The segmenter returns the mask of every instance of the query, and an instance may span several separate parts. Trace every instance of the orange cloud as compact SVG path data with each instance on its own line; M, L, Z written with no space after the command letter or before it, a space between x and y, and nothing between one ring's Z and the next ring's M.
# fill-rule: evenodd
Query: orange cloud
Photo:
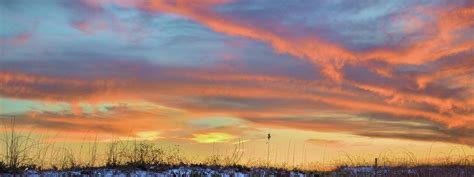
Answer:
M236 22L211 11L210 8L214 5L228 2L226 1L208 1L197 3L191 3L187 1L177 1L175 4L167 1L154 0L138 5L139 8L154 12L162 12L178 14L197 21L211 28L212 30L234 36L241 36L269 43L279 53L286 53L304 59L308 58L315 64L324 66L323 73L329 77L337 81L341 81L342 77L341 73L336 71L340 65L334 63L341 63L345 60L350 59L355 59L355 56L350 52L334 44L314 38L306 38L296 39L286 38L264 29Z
M454 111L456 109L468 109L463 105L466 105L466 102L462 101L457 102L452 99L443 99L427 95L419 94L406 93L390 88L354 83L354 86L367 91L383 96L387 98L386 102L390 104L403 104L407 102L411 102L422 103L434 106L441 113L450 113L456 115Z
M23 72L20 69L30 65L20 66L10 63L13 66L20 68L15 72L5 70L0 73L0 93L3 97L28 99L52 102L66 102L71 104L75 114L59 118L43 119L58 124L64 124L67 128L69 122L63 122L71 116L82 117L87 116L78 105L82 103L96 104L106 102L146 101L187 111L193 114L203 114L220 113L240 117L279 117L287 115L319 115L321 111L342 113L351 115L368 114L383 114L397 117L397 121L427 121L449 129L463 128L472 129L472 111L473 105L471 96L468 94L464 99L440 96L436 93L440 88L431 88L430 92L417 89L408 90L387 86L380 86L380 83L368 83L348 80L343 83L336 83L325 80L305 80L291 77L254 74L210 68L199 69L183 68L168 68L149 65L144 76L142 72L141 64L129 65L126 69L107 65L107 74L91 74L86 77L78 75L55 76ZM469 65L472 60L463 59L461 64L439 64L446 67L438 72L464 76L468 75L471 71ZM327 131L345 131L354 129L354 125L347 125L335 124L335 126L322 125L318 127L310 124L292 122L281 126L286 126L304 128L309 127ZM81 123L82 120L71 119L75 125L85 126L97 124L106 127L110 124L99 121ZM394 72L391 79L400 79L416 86L416 77L403 77ZM470 77L457 81L460 85ZM124 114L123 116L134 117L138 115ZM101 65L94 69L102 70ZM113 127L117 127L122 123L117 123ZM471 92L463 91L462 95ZM380 119L384 116L373 118Z
M474 45L474 40L470 39L463 39L465 36L458 36L459 32L468 28L474 23L473 19L474 19L473 7L468 7L456 8L451 11L452 7L443 8L438 9L418 8L414 9L425 15L438 20L434 22L424 25L426 30L425 33L429 35L426 39L417 41L412 44L402 48L401 50L395 50L391 48L376 50L371 51L359 54L360 58L385 60L390 63L401 64L412 64L419 65L429 61L439 60L442 57L459 53L470 50ZM417 17L409 17L413 19Z
M313 37L306 36L301 38L285 36L243 21L217 13L212 9L216 6L231 2L226 0L221 1L217 0L201 1L175 1L157 0L133 2L129 1L97 0L88 0L87 3L95 6L99 6L104 3L113 3L123 6L134 7L151 12L160 12L177 14L196 21L207 26L214 31L233 36L240 36L268 43L274 48L276 52L289 54L301 59L309 60L316 65L322 66L321 73L335 81L341 83L344 79L344 74L341 70L345 63L349 62L355 64L362 63L372 60L381 60L395 65L404 64L408 64L419 65L430 61L434 61L443 57L463 52L471 49L474 45L473 39L463 39L463 36L455 35L460 31L467 29L473 24L473 19L472 7L465 7L459 8L450 6L434 8L420 6L407 10L411 13L405 13L393 18L405 23L405 33L413 33L414 30L422 32L426 37L409 43L403 43L403 46L370 50L362 52L351 51L337 44ZM385 76L389 76L392 74L387 69L375 68L376 73ZM420 89L431 79L425 78L419 78ZM421 22L419 15L432 19L430 22Z
M266 76L256 78L250 81L248 77L242 75L230 76L222 73L222 77L213 75L201 76L197 75L199 83L199 79L216 80L220 82L190 85L179 80L173 81L150 83L138 80L132 81L125 80L101 79L91 81L83 80L65 79L9 73L1 73L0 78L0 83L5 86L0 89L1 94L11 97L59 101L68 101L74 105L78 102L103 102L110 101L142 99L160 102L160 97L210 97L221 97L255 99L299 100L315 103L323 103L341 110L361 112L365 111L390 113L395 115L416 116L451 126L468 126L467 122L471 119L469 116L457 114L449 115L443 115L442 113L458 107L462 108L462 103L425 96L402 93L392 90L365 85L355 85L364 90L376 93L382 96L392 96L392 102L399 99L438 106L440 113L417 109L402 105L381 104L375 100L369 100L355 99L354 95L347 94L343 91L336 91L307 82L303 81L283 79L277 77L273 78ZM233 84L232 80L242 80L251 82L241 86ZM55 90L43 90L45 86L55 88ZM224 79L229 79L229 85L222 83ZM141 90L140 94L136 94L135 90ZM303 84L298 87L292 84ZM311 94L316 91L321 94Z
M65 79L57 77L39 76L28 74L9 72L0 72L0 82L3 87L0 88L1 93L10 97L34 99L57 101L59 100L72 102L86 100L92 102L99 101L111 101L126 98L127 96L120 94L115 94L119 89L124 87L127 83L124 81L111 80L109 79L88 81L84 80L71 78ZM54 89L48 89L47 86L54 87ZM47 88L40 88L45 87Z
M467 28L473 24L474 15L471 7L456 9L452 11L445 9L430 9L422 7L414 8L417 12L439 20L431 24L420 24L420 20L415 16L408 17L413 24L409 24L408 27L423 25L427 29L437 32L433 35L430 34L428 38L414 43L400 50L396 49L382 49L370 50L367 52L355 52L347 50L340 46L313 37L301 39L286 37L258 27L249 25L243 22L223 16L210 10L212 6L218 3L203 3L199 4L191 3L184 3L180 1L176 3L171 3L167 1L155 0L137 6L140 8L155 12L162 12L178 14L197 21L211 28L212 30L234 36L241 36L269 43L278 53L286 53L304 59L308 59L317 65L323 66L322 72L327 76L337 81L342 81L344 76L340 71L341 66L347 61L356 63L368 60L381 60L396 64L414 64L418 65L430 61L437 60L442 57L462 52L471 49L474 44L472 40L464 41L460 41L459 36L455 36L456 32ZM429 29L430 25L434 25L435 30ZM420 30L425 28L415 27Z
M83 138L75 135L94 134L100 135L102 141L112 137L130 138L143 139L153 139L161 137L158 131L170 131L182 127L177 121L173 121L167 113L169 110L158 108L159 107L149 108L137 107L125 105L109 106L105 112L98 112L94 114L83 114L79 115L66 112L36 112L32 114L27 113L15 116L15 122L19 127L27 126L36 131L46 133L60 133L57 138L66 138L60 134L66 133L67 136L74 136L70 139L79 138ZM1 114L1 117L6 116Z

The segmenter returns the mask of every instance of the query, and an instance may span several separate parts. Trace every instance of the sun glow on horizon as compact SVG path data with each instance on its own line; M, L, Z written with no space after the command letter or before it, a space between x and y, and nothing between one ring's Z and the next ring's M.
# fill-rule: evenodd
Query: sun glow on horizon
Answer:
M228 142L233 139L235 139L235 136L226 133L214 132L209 132L211 133L201 134L194 134L192 140L193 140L199 143L221 143Z

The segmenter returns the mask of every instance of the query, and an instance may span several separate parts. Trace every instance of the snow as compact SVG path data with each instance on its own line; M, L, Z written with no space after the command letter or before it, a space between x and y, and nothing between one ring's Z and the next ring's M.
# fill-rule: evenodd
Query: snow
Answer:
M33 170L27 170L23 172L21 176L30 177L51 177L74 176L81 176L86 177L90 176L113 177L157 177L178 176L189 177L198 174L201 176L211 177L216 175L224 177L249 177L253 174L258 174L258 176L268 176L266 175L274 176L278 176L275 171L260 169L252 169L248 173L239 171L238 169L229 168L221 169L215 169L199 167L180 167L176 168L172 168L164 171L155 171L133 170L129 171L116 169L110 169L102 168L104 169L86 170L80 171L76 170L68 171L53 171L55 170L41 172ZM290 172L288 176L297 177L304 177L304 174L299 172ZM14 174L0 174L0 176L10 177L14 177Z

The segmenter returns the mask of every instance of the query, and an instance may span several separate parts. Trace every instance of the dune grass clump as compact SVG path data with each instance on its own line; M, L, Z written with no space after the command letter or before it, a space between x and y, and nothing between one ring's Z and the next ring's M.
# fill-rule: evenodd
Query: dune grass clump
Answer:
M4 171L18 172L22 169L30 167L35 169L36 165L33 165L33 160L32 153L34 148L39 145L39 142L32 138L31 133L24 134L16 132L15 127L15 123L13 119L8 123L4 124L4 130L3 135L1 139L3 152L2 155L2 163L0 164L0 168Z

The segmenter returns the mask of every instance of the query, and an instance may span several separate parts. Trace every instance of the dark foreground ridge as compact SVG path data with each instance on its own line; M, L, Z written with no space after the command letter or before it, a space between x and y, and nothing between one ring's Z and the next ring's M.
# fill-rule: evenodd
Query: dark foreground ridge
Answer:
M253 168L241 166L224 167L218 166L194 165L180 165L178 166L160 166L138 167L128 167L124 166L116 167L86 168L82 168L62 170L43 170L43 171L27 169L17 172L2 172L1 176L10 177L16 176L35 177L45 176L46 177L73 176L81 177L100 176L121 176L126 177L131 176L135 177L174 176L192 177L197 176L222 177L244 177L264 176L315 177L323 176L328 177L349 176L372 177L403 177L407 176L420 177L426 176L433 177L474 177L474 166L457 166L459 165L431 166L401 167L380 167L376 168L368 166L352 167L341 167L331 171L309 171L291 170L271 168Z

